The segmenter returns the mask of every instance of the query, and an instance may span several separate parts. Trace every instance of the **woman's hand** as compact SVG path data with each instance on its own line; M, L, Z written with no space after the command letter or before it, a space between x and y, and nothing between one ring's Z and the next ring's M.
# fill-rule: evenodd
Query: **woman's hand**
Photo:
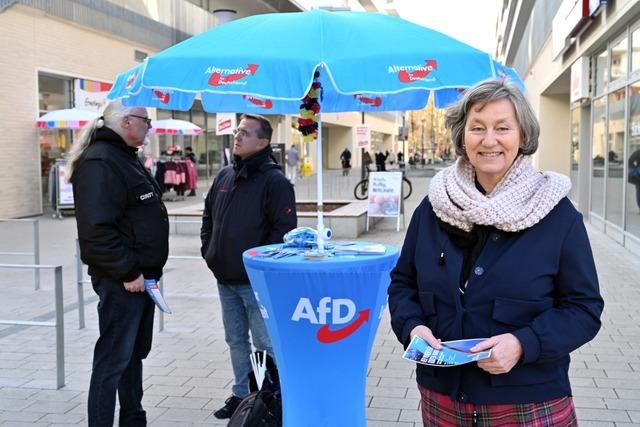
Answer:
M418 336L423 339L432 347L440 351L441 347L440 340L436 339L429 328L423 325L419 325L421 326L417 326L411 331L410 336L411 340L414 336Z
M492 350L490 358L477 362L477 365L482 369L491 374L501 374L508 373L516 364L521 358L523 354L523 350L520 341L512 334L508 333L494 336L478 344L469 350L475 353L486 350L491 348Z

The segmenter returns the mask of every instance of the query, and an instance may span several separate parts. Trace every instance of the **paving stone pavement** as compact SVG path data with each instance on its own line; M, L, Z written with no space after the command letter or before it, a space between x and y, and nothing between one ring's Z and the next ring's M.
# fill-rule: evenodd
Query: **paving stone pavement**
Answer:
M93 348L97 335L96 297L89 285L85 285L86 328L78 329L75 250L75 222L72 216L59 221L45 214L40 219L42 263L62 265L64 273L66 387L55 391L55 335L53 328L0 325L0 426L45 426L86 425L86 403ZM229 394L232 375L222 328L219 304L214 279L201 260L170 260L165 271L165 293L175 313L165 316L165 331L157 332L157 315L153 349L145 362L144 405L151 426L225 425L211 415ZM581 426L623 426L640 425L640 308L640 259L588 225L606 305L602 329L597 338L572 354L571 379ZM413 365L401 359L402 350L391 331L388 314L381 321L370 360L366 390L367 418L369 427L421 425ZM54 320L52 273L42 272L42 290L34 291L32 272L0 269L0 319L25 320ZM31 231L28 225L0 223L0 251L30 251ZM325 172L325 199L349 199L358 176L342 178L336 170ZM395 221L385 220L359 239L401 246L405 232L395 232ZM199 236L171 234L171 255L199 255ZM407 220L426 192L428 177L414 177L414 193L406 204ZM315 198L315 180L306 178L297 181L296 192L299 199ZM166 204L170 210L199 204L202 200L198 197ZM28 257L0 256L0 263L32 263Z

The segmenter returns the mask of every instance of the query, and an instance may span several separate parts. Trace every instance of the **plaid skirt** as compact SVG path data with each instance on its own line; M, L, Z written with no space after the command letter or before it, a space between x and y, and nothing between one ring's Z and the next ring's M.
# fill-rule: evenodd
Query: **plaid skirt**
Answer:
M540 403L524 404L502 404L478 405L454 401L449 397L429 390L419 385L418 386L421 396L421 411L424 426L451 427L486 427L490 426L511 427L521 426L532 427L574 427L578 425L574 406L572 398L568 396Z

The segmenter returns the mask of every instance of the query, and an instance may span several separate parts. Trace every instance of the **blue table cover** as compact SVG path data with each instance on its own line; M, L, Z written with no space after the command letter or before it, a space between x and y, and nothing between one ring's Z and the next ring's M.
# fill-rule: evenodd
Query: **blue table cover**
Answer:
M310 426L365 426L365 386L368 363L376 332L387 303L387 291L390 281L389 273L395 265L399 254L396 247L385 245L386 251L383 255L338 255L322 260L309 260L300 255L277 259L262 256L265 251L281 245L271 245L248 250L243 254L244 263L270 335L279 371L283 402L283 423L285 427ZM361 247L370 243L357 242Z

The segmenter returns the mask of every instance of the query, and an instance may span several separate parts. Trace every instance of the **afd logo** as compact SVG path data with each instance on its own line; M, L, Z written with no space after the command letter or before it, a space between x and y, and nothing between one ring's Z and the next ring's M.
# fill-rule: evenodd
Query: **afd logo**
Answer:
M306 320L313 324L324 325L317 331L317 338L319 342L328 344L340 341L348 337L354 333L364 324L369 320L370 310L368 309L362 310L356 313L356 305L352 300L344 298L340 298L322 297L315 308L309 298L300 298L292 316L292 321L298 322L302 320ZM346 326L335 327L339 325L344 325ZM333 330L329 327L333 325Z

